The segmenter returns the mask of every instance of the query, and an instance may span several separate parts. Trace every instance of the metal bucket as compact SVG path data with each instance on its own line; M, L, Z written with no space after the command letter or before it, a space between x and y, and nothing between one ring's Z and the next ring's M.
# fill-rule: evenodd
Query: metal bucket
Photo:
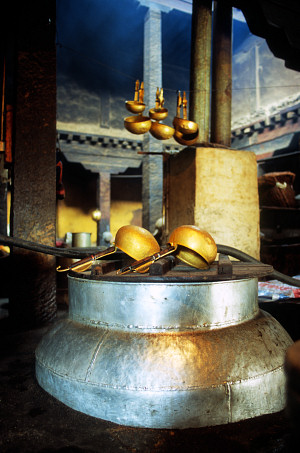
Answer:
M85 232L79 232L77 233L72 233L72 247L90 247L91 245L91 233Z
M257 278L215 282L158 282L146 277L144 282L120 278L95 280L90 278L80 278L69 275L69 318L58 323L42 340L36 351L36 374L39 384L49 393L67 405L81 412L127 426L157 428L190 428L226 424L282 410L285 405L285 376L283 367L285 352L292 340L278 322L268 314L259 310L257 300Z

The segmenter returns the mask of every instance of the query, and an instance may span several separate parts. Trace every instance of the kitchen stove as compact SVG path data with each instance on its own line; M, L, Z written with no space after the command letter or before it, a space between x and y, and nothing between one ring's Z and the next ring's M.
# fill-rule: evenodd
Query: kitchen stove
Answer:
M47 392L73 409L98 418L133 427L164 428L193 428L231 423L281 411L285 405L285 385L284 360L286 349L292 344L292 340L280 324L270 315L259 309L257 298L257 279L272 272L272 266L230 260L221 254L208 270L200 270L180 264L171 256L155 262L146 274L133 273L118 275L117 270L125 264L118 261L98 261L89 271L79 272L69 271L69 317L57 323L43 338L36 350L36 376L39 383Z

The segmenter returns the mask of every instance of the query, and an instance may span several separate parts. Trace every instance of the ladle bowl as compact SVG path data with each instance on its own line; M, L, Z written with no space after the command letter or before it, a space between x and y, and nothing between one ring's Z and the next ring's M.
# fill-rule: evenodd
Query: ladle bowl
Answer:
M165 119L168 115L168 109L164 108L153 108L149 110L149 115L151 119L158 121Z
M72 264L67 268L61 270L60 265L57 269L58 272L62 272L70 270L81 272L89 269L95 260L114 253L118 248L135 260L140 260L148 256L156 253L160 251L160 246L152 234L147 230L141 227L134 225L125 225L118 230L116 234L114 246L110 247L105 250L78 261ZM139 272L146 272L149 267L145 266Z
M176 140L179 144L187 146L190 146L197 142L198 137L199 133L198 130L194 133L184 134L179 131L175 128L174 136L175 142Z
M150 130L151 126L151 122L150 118L145 116L139 115L135 116L131 116L124 119L124 127L130 132L137 135L146 133Z
M125 105L127 109L127 110L133 113L142 113L145 109L145 103L137 101L127 101L126 100Z
M117 248L118 248L131 257L136 260L139 260L153 253L157 253L160 249L160 247L158 243L152 234L147 230L141 227L134 225L125 225L118 230L116 234L115 240L115 244Z
M173 125L176 130L177 131L182 133L183 134L193 134L197 132L198 130L198 124L194 122L187 119L181 118L176 116L173 120Z
M184 225L175 229L170 235L168 243L172 246L176 247L176 256L185 263L195 268L202 269L208 268L210 264L214 261L217 255L217 246L211 235L207 232L193 225Z
M159 140L165 140L169 139L174 135L175 129L167 125L154 121L151 126L150 131L151 135L155 138Z
M145 268L149 269L151 264L161 258L173 253L182 261L190 266L200 269L207 269L216 258L217 254L217 246L211 235L207 232L193 225L184 225L176 228L170 235L167 248L133 263L119 270L117 274L122 274L130 272L145 272Z

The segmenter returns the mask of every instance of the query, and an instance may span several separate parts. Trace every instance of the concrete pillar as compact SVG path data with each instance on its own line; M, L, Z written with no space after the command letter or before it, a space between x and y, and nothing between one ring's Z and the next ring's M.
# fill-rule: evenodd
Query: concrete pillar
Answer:
M152 154L147 154L143 156L143 187L142 191L143 207L143 227L153 232L155 229L155 223L162 215L163 193L163 160L161 154L154 155L157 153L161 153L163 148L161 142L153 138L149 133L144 136L144 151ZM154 107L157 87L162 87L162 66L161 43L161 11L159 6L151 3L147 4L149 7L145 17L144 30L144 77L145 95L144 99L146 104L149 108Z

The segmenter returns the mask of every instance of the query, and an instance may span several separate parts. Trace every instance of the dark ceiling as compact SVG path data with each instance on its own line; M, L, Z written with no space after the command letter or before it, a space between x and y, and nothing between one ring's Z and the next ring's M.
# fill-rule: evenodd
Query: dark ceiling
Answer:
M300 0L229 0L228 2L234 7L241 9L244 15L250 30L253 34L264 38L267 42L270 49L275 56L285 61L286 67L300 71Z

